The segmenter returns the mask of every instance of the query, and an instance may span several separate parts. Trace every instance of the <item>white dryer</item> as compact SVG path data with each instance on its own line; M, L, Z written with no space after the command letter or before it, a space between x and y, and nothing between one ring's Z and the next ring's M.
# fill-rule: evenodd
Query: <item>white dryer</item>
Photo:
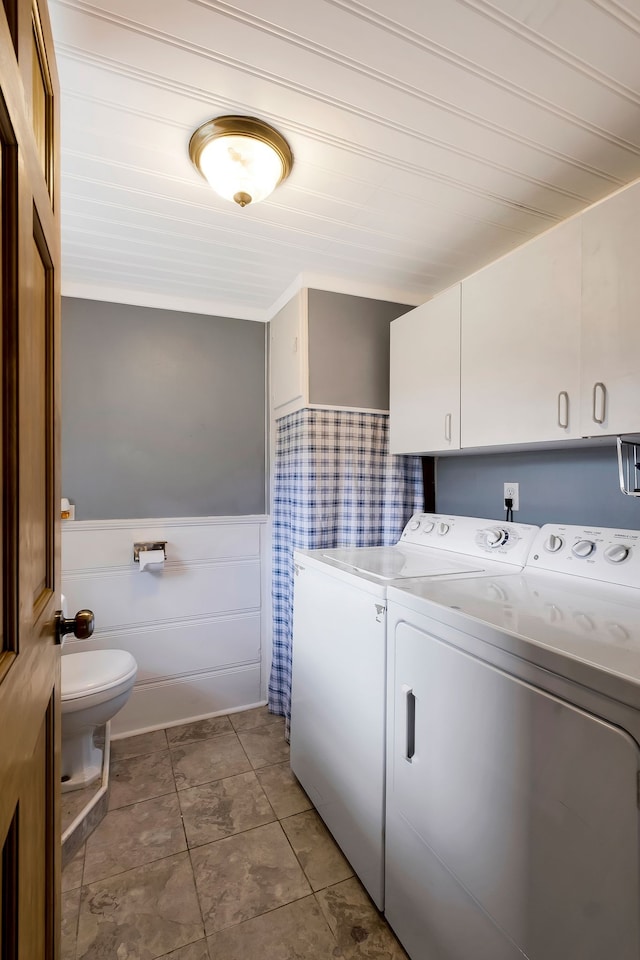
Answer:
M523 573L513 576L438 583L422 581L393 585L388 592L388 744L386 845L386 916L413 960L603 960L637 960L640 955L640 832L639 828L640 712L640 531L548 525L540 530Z
M388 584L416 577L431 579L497 576L521 570L538 528L534 526L463 517L422 514L412 516L396 546L296 551L295 564L291 741L291 767L379 909L384 904L384 807L386 703L386 601Z

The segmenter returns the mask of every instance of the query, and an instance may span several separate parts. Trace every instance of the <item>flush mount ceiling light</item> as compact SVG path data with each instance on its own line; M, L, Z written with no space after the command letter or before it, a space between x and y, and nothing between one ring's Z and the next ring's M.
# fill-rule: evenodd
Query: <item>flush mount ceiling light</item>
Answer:
M194 132L189 143L189 153L194 166L206 179L214 191L227 200L234 201L242 207L265 199L290 173L293 163L292 152L287 142L276 130L266 123L251 117L226 115L207 121Z

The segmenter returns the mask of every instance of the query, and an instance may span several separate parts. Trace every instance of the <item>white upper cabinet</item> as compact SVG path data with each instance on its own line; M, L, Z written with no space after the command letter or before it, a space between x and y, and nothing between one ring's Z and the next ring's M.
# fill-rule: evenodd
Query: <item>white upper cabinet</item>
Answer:
M584 436L607 435L640 431L640 182L587 211L581 218L583 227L583 310L581 427Z
M579 217L557 227L462 282L461 444L462 448L571 439L581 435L579 419L581 296L581 228Z
M430 453L460 449L460 283L394 321L391 325L390 400L390 453Z

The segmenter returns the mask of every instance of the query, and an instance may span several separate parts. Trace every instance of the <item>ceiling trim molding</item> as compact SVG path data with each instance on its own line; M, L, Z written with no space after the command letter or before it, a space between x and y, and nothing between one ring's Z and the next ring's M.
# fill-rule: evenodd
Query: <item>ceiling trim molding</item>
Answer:
M308 288L416 306L428 299L423 292L419 293L327 275L304 271L298 275L268 309L238 307L236 303L185 298L148 291L135 290L124 287L103 286L73 281L62 281L62 297L92 300L227 318L267 323L303 288Z
M149 291L134 290L121 287L110 287L71 281L62 280L62 296L75 298L117 303L218 317L264 322L268 319L263 309L240 307L235 303L178 297Z
M265 320L270 321L302 288L314 289L377 300L404 304L412 306L421 305L433 295L425 296L424 292L419 293L398 288L351 280L347 278L307 271L298 274L295 279L283 292L265 312Z

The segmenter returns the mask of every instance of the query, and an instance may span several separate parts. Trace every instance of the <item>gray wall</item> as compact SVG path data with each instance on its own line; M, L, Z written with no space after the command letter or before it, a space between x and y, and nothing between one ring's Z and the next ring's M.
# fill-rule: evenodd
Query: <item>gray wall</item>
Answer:
M515 521L539 524L560 522L640 529L640 499L623 495L619 489L615 445L586 447L549 451L479 455L464 455L438 459L436 505L437 512L499 519L504 517L503 482L515 481L520 483L520 509L515 515Z
M308 290L309 350L309 403L388 410L389 406L389 358L390 322L413 308L405 305L313 289Z
M62 494L76 503L76 519L90 519L260 514L265 512L265 326L261 323L69 298L62 301Z

